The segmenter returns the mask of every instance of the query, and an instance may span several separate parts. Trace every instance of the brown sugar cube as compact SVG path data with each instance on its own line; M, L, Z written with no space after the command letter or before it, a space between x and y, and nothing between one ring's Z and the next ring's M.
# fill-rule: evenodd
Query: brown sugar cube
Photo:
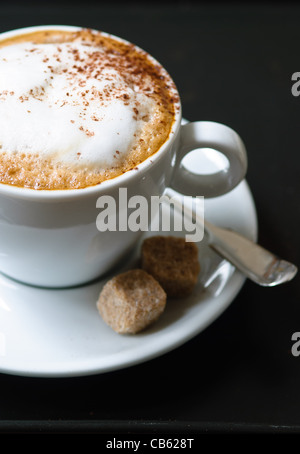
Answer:
M104 321L114 330L121 334L134 334L142 330L157 320L164 310L166 303L166 294L157 281L150 275L144 271L139 269L134 269L115 276L105 284L99 296L97 303L98 310Z
M190 242L186 242L184 238L168 236L154 236L146 239L142 245L142 268L151 275L158 281L169 297L183 297L189 295L192 291L197 281L200 270L200 265L198 259L198 249L195 243Z

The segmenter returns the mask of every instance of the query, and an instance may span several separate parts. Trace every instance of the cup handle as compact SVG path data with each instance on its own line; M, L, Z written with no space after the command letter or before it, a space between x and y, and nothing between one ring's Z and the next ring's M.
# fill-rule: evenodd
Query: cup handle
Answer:
M180 135L180 145L176 155L175 166L171 183L171 188L185 195L192 196L203 196L208 198L222 195L230 191L240 183L246 174L247 168L247 155L245 147L241 139L237 133L229 127L219 123L206 121L200 121L198 122L191 122L181 126ZM220 152L225 155L229 162L228 167L212 174L205 174L201 175L193 173L185 168L182 163L183 158L191 151L199 148L209 148Z

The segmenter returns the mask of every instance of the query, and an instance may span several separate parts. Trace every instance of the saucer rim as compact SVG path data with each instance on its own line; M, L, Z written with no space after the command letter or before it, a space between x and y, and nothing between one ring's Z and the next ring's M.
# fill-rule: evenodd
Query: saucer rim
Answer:
M100 354L95 358L82 359L82 358L66 361L66 366L64 361L39 364L35 362L28 361L24 364L13 364L13 362L7 361L7 365L0 366L0 373L31 377L49 378L54 377L72 377L87 376L106 373L134 366L146 362L163 355L181 346L199 334L214 322L229 306L234 300L247 279L239 271L235 270L229 279L221 293L214 301L212 309L208 310L209 314L204 317L202 316L200 322L198 318L178 321L179 326L174 326L160 333L153 343L153 337L151 337L151 341L138 347L137 344L131 349L132 353L128 355L128 352L121 351L104 358ZM241 190L247 197L247 211L249 213L249 223L253 226L247 233L252 240L256 241L258 233L256 208L250 188L246 180L243 180L236 190ZM88 288L95 284L85 286ZM17 283L16 285L25 285Z

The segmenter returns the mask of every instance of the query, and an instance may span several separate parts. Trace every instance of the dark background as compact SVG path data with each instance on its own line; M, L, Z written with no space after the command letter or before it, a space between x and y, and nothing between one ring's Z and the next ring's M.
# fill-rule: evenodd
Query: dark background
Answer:
M227 124L238 132L245 142L249 158L248 180L256 203L259 225L259 243L300 266L300 178L300 98L291 96L292 74L300 69L300 8L294 3L228 3L164 2L128 3L82 1L69 3L53 1L46 4L11 1L0 6L0 32L25 26L51 24L79 25L107 31L137 44L155 56L171 74L181 94L184 116L190 120L211 120ZM88 377L39 379L0 374L0 433L55 433L59 432L88 433L183 433L300 432L300 358L291 354L292 334L300 329L300 287L298 275L292 282L275 288L262 288L248 281L225 313L203 332L180 348L159 358L121 371Z

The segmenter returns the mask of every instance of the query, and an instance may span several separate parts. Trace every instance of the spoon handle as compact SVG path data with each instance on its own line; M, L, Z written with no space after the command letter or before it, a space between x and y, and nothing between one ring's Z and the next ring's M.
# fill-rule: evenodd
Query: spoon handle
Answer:
M263 286L274 286L291 280L297 272L297 267L290 263L277 257L276 255L241 235L233 231L215 226L205 221L204 227L209 235L209 246L229 261L245 275L253 281Z
M231 230L219 227L199 217L193 209L185 208L185 215L188 214L194 221L199 223L208 235L208 245L220 255L231 263L247 277L256 283L263 286L274 286L291 280L297 273L297 267L293 264L279 258L274 254L238 233ZM173 208L182 214L182 203L179 198L174 197L171 192L166 191L165 195L170 199L171 195Z

